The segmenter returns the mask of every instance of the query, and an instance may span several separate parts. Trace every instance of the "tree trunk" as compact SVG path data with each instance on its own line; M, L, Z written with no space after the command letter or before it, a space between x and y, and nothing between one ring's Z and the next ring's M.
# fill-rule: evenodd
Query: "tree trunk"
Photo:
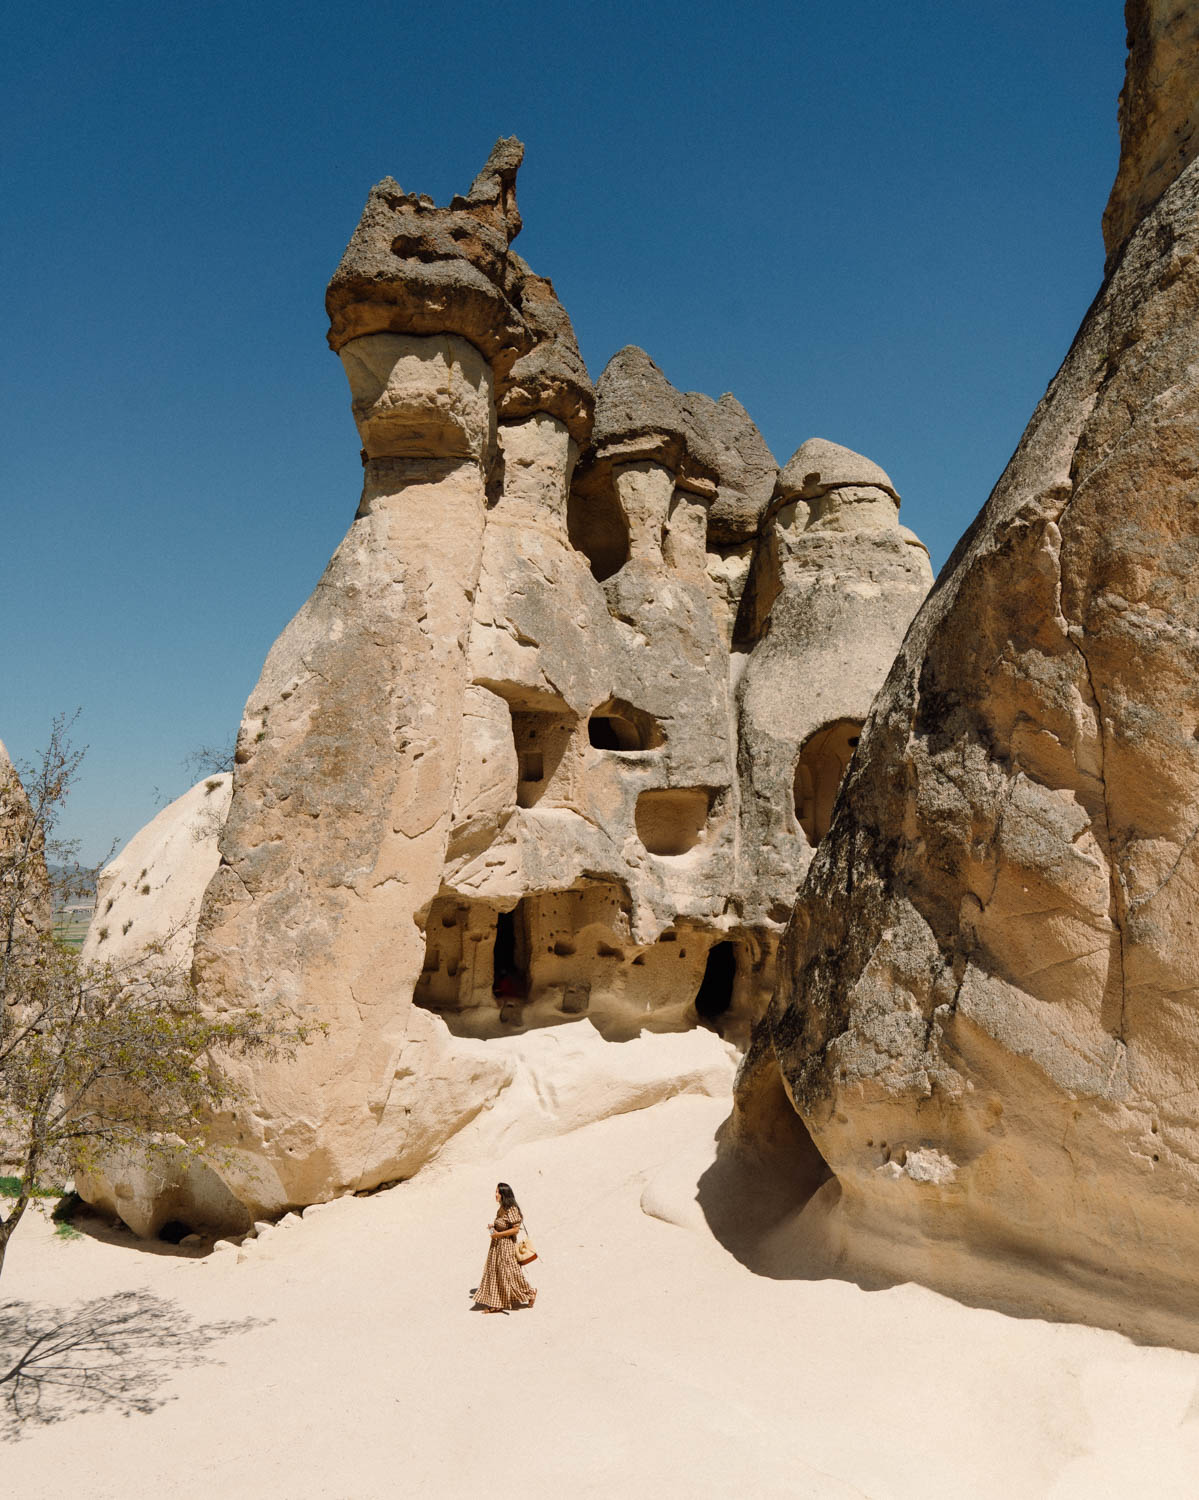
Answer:
M8 1242L20 1221L28 1205L29 1199L27 1195L23 1193L17 1200L10 1212L0 1225L0 1275L2 1277L6 1249Z

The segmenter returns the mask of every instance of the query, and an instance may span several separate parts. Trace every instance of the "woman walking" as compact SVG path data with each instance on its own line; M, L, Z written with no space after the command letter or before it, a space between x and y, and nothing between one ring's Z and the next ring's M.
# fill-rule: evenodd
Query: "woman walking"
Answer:
M515 1242L523 1220L512 1189L507 1183L499 1183L495 1195L499 1210L494 1221L488 1226L491 1240L481 1280L473 1298L474 1303L488 1313L495 1313L526 1304L530 1307L534 1305L537 1293L527 1280L516 1258Z

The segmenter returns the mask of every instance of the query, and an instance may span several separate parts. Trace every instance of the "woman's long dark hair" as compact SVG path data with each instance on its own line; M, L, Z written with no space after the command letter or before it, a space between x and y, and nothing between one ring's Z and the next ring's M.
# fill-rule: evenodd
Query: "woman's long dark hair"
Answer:
M520 1212L513 1190L509 1184L501 1182L497 1184L497 1191L500 1196L500 1207L502 1211L513 1208Z

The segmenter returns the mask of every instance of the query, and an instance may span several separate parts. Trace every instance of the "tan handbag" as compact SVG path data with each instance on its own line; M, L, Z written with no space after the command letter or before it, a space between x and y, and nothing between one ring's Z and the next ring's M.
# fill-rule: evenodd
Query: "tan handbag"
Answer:
M528 1233L522 1229L522 1232L516 1241L515 1250L515 1256L518 1264L522 1266L529 1264L538 1258L536 1250Z

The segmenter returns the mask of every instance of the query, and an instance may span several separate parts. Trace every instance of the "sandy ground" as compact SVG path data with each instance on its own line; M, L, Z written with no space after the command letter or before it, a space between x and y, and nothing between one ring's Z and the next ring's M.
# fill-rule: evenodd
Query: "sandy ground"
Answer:
M848 1283L771 1280L750 1273L711 1237L693 1203L695 1182L710 1160L726 1101L683 1097L553 1139L517 1147L496 1163L451 1166L370 1198L343 1200L265 1234L243 1258L139 1248L129 1235L61 1241L41 1221L18 1232L0 1288L0 1325L16 1316L133 1289L164 1299L154 1319L198 1329L218 1321L242 1325L195 1349L187 1332L163 1369L152 1337L123 1351L121 1364L155 1409L126 1416L111 1402L81 1413L78 1392L57 1391L61 1421L3 1427L2 1492L17 1497L321 1497L464 1496L498 1489L528 1497L872 1497L1068 1498L1199 1495L1199 1356L1136 1346L1117 1334L973 1311L914 1285L868 1293ZM538 1307L491 1318L469 1311L468 1289L478 1282L497 1175L514 1183L540 1248ZM645 1201L686 1222L672 1224L642 1211Z

